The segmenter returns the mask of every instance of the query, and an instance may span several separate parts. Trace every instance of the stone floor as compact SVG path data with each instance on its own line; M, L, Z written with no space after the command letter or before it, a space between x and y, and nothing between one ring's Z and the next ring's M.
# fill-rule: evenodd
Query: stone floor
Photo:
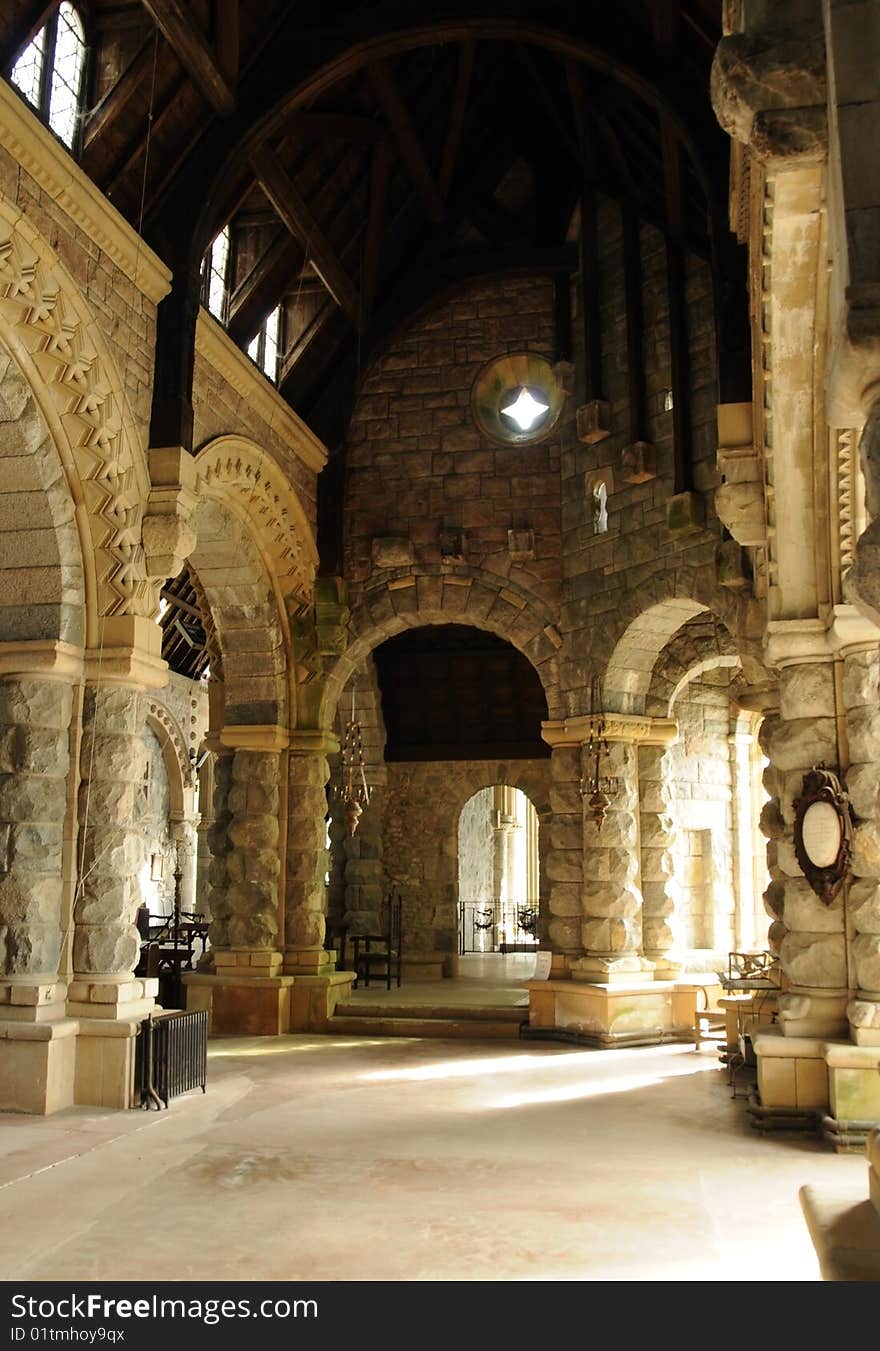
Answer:
M381 981L376 979L367 987L362 986L352 991L346 1002L405 1006L493 1008L506 1007L528 1007L529 995L525 982L532 978L535 968L534 954L468 954L459 958L456 978L431 981L404 980L401 986L387 990Z
M819 1271L797 1198L799 1185L868 1180L864 1158L837 1155L811 1139L792 1135L760 1136L748 1126L743 1101L732 1101L713 1046L696 1051L689 1045L595 1051L543 1043L354 1039L300 1035L277 1039L217 1039L210 1044L209 1091L177 1099L162 1113L71 1110L47 1119L0 1116L0 1277L7 1280L443 1280L738 1281L817 1280Z

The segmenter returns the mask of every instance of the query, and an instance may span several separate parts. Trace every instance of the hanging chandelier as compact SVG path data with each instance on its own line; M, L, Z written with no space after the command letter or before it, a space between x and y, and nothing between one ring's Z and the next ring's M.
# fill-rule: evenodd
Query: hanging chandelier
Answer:
M605 716L601 709L599 678L594 676L591 683L589 728L585 751L590 770L586 776L582 775L579 782L579 793L586 801L597 830L601 830L609 807L619 788L618 778L601 774L601 757L609 755Z
M364 808L369 805L372 789L367 785L363 751L362 728L355 711L355 690L352 686L351 715L346 724L342 747L342 780L336 794L342 802L349 838L355 834Z

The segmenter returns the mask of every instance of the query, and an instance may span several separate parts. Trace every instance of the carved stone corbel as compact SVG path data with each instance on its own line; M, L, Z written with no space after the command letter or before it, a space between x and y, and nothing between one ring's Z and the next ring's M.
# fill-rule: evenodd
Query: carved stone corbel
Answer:
M197 503L197 469L192 456L180 446L149 449L148 460L152 487L148 499L142 525L142 538L147 574L156 590L167 579L177 575L196 544L194 514Z

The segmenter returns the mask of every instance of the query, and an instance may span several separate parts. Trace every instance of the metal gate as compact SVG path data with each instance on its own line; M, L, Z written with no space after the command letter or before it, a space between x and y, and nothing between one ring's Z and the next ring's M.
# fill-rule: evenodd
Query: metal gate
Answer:
M459 954L467 953L532 951L538 947L538 903L506 901L483 903L459 903Z

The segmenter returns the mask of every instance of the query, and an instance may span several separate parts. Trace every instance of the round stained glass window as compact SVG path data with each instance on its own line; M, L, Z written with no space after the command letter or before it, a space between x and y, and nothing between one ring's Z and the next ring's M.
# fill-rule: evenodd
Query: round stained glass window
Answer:
M495 358L481 369L473 385L471 400L473 415L481 431L495 441L504 444L526 444L540 439L550 431L559 418L565 396L556 378L553 366L547 359L537 353L519 352Z

